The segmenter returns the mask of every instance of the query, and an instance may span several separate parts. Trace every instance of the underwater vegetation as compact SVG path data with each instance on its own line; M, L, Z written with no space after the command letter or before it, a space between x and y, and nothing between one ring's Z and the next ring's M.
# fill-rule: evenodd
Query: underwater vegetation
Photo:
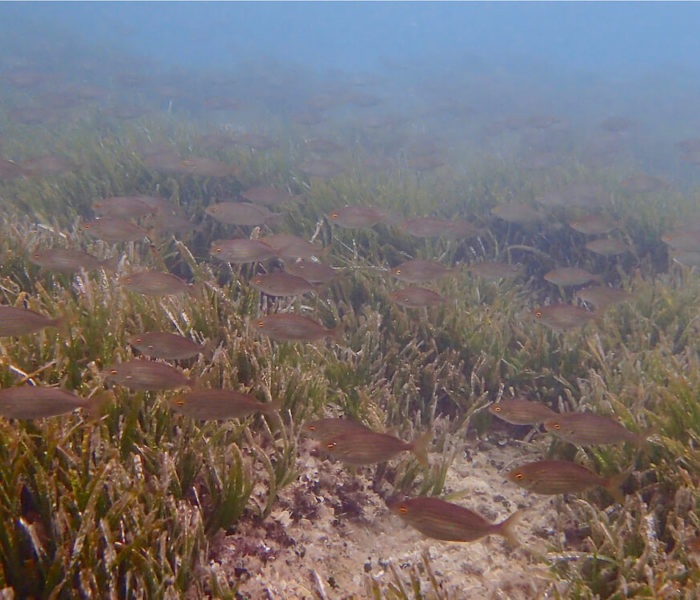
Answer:
M305 108L246 116L217 96L186 98L181 114L118 98L125 83L156 93L143 79L117 78L94 89L69 88L64 103L42 94L42 74L26 79L15 69L15 84L0 97L2 128L0 195L0 594L1 598L255 598L255 580L273 597L460 598L448 571L434 568L444 542L481 543L495 533L490 552L531 568L538 581L508 592L515 598L695 598L700 581L700 283L693 254L700 254L696 190L677 189L659 177L637 173L626 163L589 164L584 146L558 151L558 120L524 115L487 136L484 144L514 144L520 134L529 151L502 158L424 136L389 111L356 116L382 103L347 84L295 99ZM344 590L340 572L325 571L294 541L299 529L350 527L355 523L426 544L417 560L369 565L354 574L355 588ZM507 456L495 496L465 494L461 482L479 474L457 470L467 454L489 455ZM282 548L310 565L300 578L308 592L273 592L268 569ZM459 106L446 106L438 114L415 112L426 126L474 118ZM233 111L249 131L212 123L211 111ZM528 499L540 497L548 528L534 527ZM626 144L623 120L608 123ZM19 113L29 97L37 113ZM311 116L328 122L321 136Z

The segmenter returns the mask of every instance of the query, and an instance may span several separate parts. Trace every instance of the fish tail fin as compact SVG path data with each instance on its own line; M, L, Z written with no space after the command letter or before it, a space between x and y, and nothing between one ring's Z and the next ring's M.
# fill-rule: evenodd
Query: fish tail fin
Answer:
M630 471L628 470L607 478L603 487L614 499L618 504L624 504L624 490L622 489L622 485L626 480L630 473Z
M116 403L116 399L113 390L102 390L89 398L87 406L85 407L90 421L96 421L100 419L103 407L108 404Z
M337 326L326 330L326 336L330 338L339 345L343 345L344 343L343 332L340 327L341 326Z
M117 255L110 258L100 261L100 267L104 270L109 273L115 273L119 270L119 266L121 261L121 256Z
M520 543L516 535L515 528L526 512L522 510L517 510L505 520L495 526L495 532L506 538L511 545L519 547Z
M432 430L429 430L414 440L411 445L411 450L422 465L427 466L429 465L428 456L428 448L433 436Z
M283 406L282 400L278 398L271 401L271 402L264 404L264 407L260 410L266 414L271 414L278 413L282 410Z

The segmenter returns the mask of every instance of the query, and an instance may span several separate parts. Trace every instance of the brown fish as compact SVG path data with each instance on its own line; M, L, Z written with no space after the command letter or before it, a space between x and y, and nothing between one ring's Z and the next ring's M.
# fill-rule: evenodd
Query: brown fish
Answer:
M409 283L422 283L454 273L453 269L446 267L437 261L416 259L414 260L406 261L400 264L391 270L392 275L401 281Z
M210 205L205 209L205 213L220 222L228 225L255 226L263 225L277 215L268 210L266 207L250 203L228 202L222 202Z
M345 207L335 210L328 214L329 221L343 228L354 229L368 229L386 220L386 215L380 211L371 207L359 206L345 206Z
M103 373L106 379L133 390L156 391L173 389L194 385L194 381L188 378L179 370L172 366L162 362L158 362L142 359L134 359L129 361L113 365Z
M406 451L412 451L419 462L425 465L429 464L427 450L432 437L432 431L427 432L412 442L406 442L389 434L357 429L333 435L321 441L321 448L328 451L332 457L352 466L359 466L388 461L399 453Z
M315 292L315 287L309 282L301 277L282 272L272 272L262 275L256 276L250 280L250 284L255 288L268 295L277 297L288 296L298 296L310 292Z
M152 296L175 295L189 292L191 288L186 282L173 274L150 270L146 270L132 273L121 277L118 282L129 290L146 295Z
M611 477L602 477L582 466L572 462L556 460L542 460L521 465L511 470L506 476L508 480L534 493L548 495L582 492L593 487L602 487L610 493L618 503L622 504L624 499L620 486L628 476L627 472Z
M299 167L301 171L310 176L324 179L344 172L344 168L334 161L326 159L311 158L304 161Z
M228 239L216 240L211 244L209 254L221 261L236 264L242 264L269 260L276 257L276 253L273 248L261 241L244 238L239 239Z
M399 229L406 233L415 237L427 238L445 236L454 233L451 229L451 221L443 218L425 216L406 219L402 221L398 224Z
M484 262L472 264L466 267L468 271L479 277L489 280L496 280L512 278L518 276L521 272L520 266L500 262L484 261Z
M260 241L267 244L274 249L275 253L281 258L309 258L326 254L331 247L323 248L294 235L285 233L278 233L262 237Z
M318 284L327 282L338 276L343 270L337 270L323 263L309 260L299 260L285 263L285 271L289 273L303 278L312 283Z
M45 176L58 175L77 170L78 166L67 158L55 155L48 154L30 158L23 163L22 167L28 176Z
M623 290L602 285L593 285L577 291L575 294L579 299L594 306L598 309L611 305L627 301L632 299L632 294Z
M623 241L611 238L601 238L588 242L585 246L586 249L602 256L613 256L623 254L631 251L631 248L625 243Z
M543 219L543 215L531 207L525 204L513 203L495 205L490 212L501 219L514 224L525 224L537 222Z
M563 331L584 325L589 321L597 316L595 313L573 305L567 304L554 304L547 306L542 306L531 312L532 316L539 322L555 330Z
M206 347L195 342L188 338L175 334L157 331L138 334L133 336L128 340L130 345L132 345L145 355L154 358L158 358L174 360L180 360L189 358L205 351Z
M267 206L277 206L298 199L298 197L293 196L286 190L282 190L269 186L258 186L241 192L241 196L250 202Z
M282 403L278 401L265 403L259 401L251 395L231 390L215 389L197 389L177 396L171 400L170 405L173 410L197 420L209 420L240 419L256 412L270 414L279 411Z
M586 235L599 235L608 233L618 228L618 224L613 220L601 215L589 215L574 220L569 223L570 227L577 231Z
M28 309L12 307L13 306L0 305L0 336L19 336L34 333L46 327L57 327L62 323L62 319L51 319Z
M254 323L257 330L273 339L280 341L311 341L323 338L329 337L338 343L342 343L339 333L336 329L328 329L316 322L304 316L290 313L276 313L259 319Z
M637 174L622 181L623 187L629 192L637 194L656 193L670 188L670 184L666 181L660 178L644 174Z
M52 248L47 250L33 251L29 256L29 260L33 263L38 265L43 269L56 272L71 274L83 269L90 271L104 267L111 261L102 261L91 255L83 251L58 248Z
M607 416L588 413L561 413L555 417L545 420L543 424L547 431L568 442L577 445L588 445L613 444L628 441L638 446L642 444L651 433L650 431L638 433L631 432L616 420Z
M24 176L27 175L26 174L22 167L13 161L4 159L0 159L0 180L9 180Z
M439 540L457 542L468 542L475 541L487 535L500 535L504 537L515 546L520 544L513 529L524 513L517 511L505 520L499 523L490 523L478 514L458 505L433 497L418 497L413 499L393 501L388 504L390 510L396 514L413 527L428 537Z
M398 304L407 308L418 308L434 306L444 303L447 299L432 291L426 288L415 286L411 286L390 293L388 296L390 300Z
M599 281L600 277L580 268L574 267L563 267L551 270L543 276L546 281L558 286L571 286L582 285L591 281Z
M148 235L146 231L133 223L122 219L110 217L107 217L83 223L82 229L92 236L110 243L115 243L141 240Z
M504 399L489 406L488 411L499 418L504 420L509 423L519 425L534 425L541 423L547 419L555 417L557 413L541 403L516 397L511 399Z
M683 266L692 267L696 267L700 266L700 252L684 250L670 249L669 255L674 262Z
M90 406L90 401L65 390L49 387L24 385L20 387L14 387L0 390L0 414L6 418L25 419L31 419L55 416L70 412L77 408L85 408Z
M324 418L311 421L305 424L304 431L309 434L312 438L320 441L340 436L345 434L359 431L364 432L372 432L369 428L358 422L350 419L342 418Z
M683 227L664 233L661 237L662 241L674 249L695 252L700 252L700 231L696 227L688 228Z
M93 202L92 208L97 215L104 217L113 217L127 219L132 218L136 219L155 212L156 211L138 197L132 196L126 196L122 197L110 197Z

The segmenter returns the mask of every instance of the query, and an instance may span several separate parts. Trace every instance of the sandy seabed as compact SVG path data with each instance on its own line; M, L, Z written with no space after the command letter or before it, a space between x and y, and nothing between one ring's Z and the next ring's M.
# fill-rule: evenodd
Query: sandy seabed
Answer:
M441 598L531 600L545 596L552 583L542 562L533 557L546 555L559 532L554 525L558 521L557 498L531 494L508 482L503 471L511 465L539 458L516 442L499 444L473 440L466 441L449 469L443 494L452 495L450 500L473 510L492 521L501 521L517 509L526 511L516 529L522 546L513 549L501 536L490 536L469 544L441 542L426 538L390 512L371 480L375 467L365 468L354 475L339 463L324 460L315 454L312 441L302 444L298 465L302 475L282 492L270 517L264 521L242 520L234 533L215 540L212 565L231 585L238 584L238 597L245 599L346 599L371 597L373 579L382 588L396 581L397 574L411 597L410 573L418 574L426 599L437 596L423 562L426 556L439 587Z

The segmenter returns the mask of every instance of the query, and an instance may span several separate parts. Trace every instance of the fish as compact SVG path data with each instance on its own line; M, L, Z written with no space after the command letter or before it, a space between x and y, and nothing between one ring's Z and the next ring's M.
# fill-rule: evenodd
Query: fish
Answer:
M287 190L282 190L269 186L260 186L258 187L250 188L242 192L241 195L246 200L255 204L261 204L267 206L276 206L297 200L300 197L290 195Z
M112 217L126 219L132 218L136 219L157 212L137 196L124 196L122 197L110 197L100 200L94 201L92 207L94 212L101 217Z
M309 258L326 254L330 249L330 247L323 248L294 235L285 233L278 233L261 237L260 241L267 244L274 249L277 256L283 259L304 258Z
M472 264L466 267L468 271L479 277L489 280L496 280L512 278L521 274L521 268L517 265L513 265L507 263L488 261Z
M683 266L692 267L696 267L700 266L700 252L675 249L671 249L670 256L674 262Z
M220 178L239 175L236 168L221 161L206 157L190 157L178 161L177 168L171 169L176 172L204 177Z
M563 331L585 325L589 321L597 316L596 312L589 311L583 308L569 304L554 304L547 306L542 306L532 311L531 315L539 322L555 330Z
M22 168L27 176L44 176L59 175L65 173L74 171L78 169L78 165L64 157L48 154L37 156L27 160L22 163Z
M50 318L28 309L15 307L4 305L0 305L0 336L18 336L32 334L46 327L59 327L63 322L63 318Z
M425 216L406 219L402 220L398 225L399 229L404 232L415 237L425 238L438 237L448 235L451 231L451 221L443 218Z
M369 229L376 225L386 221L386 215L382 212L372 207L358 206L346 206L331 212L326 216L330 222L346 229Z
M23 385L18 387L13 387L0 390L0 414L6 418L21 419L30 419L56 416L71 412L77 408L86 408L90 407L90 401L68 391L51 387Z
M680 228L664 233L661 237L662 241L675 250L680 250L692 252L700 252L700 232L696 227L689 228Z
M264 293L271 296L298 296L310 292L316 292L315 287L309 282L301 277L283 272L273 272L256 276L250 280L250 284L255 288Z
M543 424L546 430L563 440L576 445L592 445L613 444L627 441L639 447L651 434L650 430L639 433L631 432L615 419L607 416L588 413L560 413L555 417L545 420Z
M449 275L454 273L454 269L449 268L436 261L417 259L403 262L391 270L392 275L401 281L409 283L422 283L433 280L437 278Z
M92 255L82 251L59 248L51 248L51 249L35 251L29 254L29 261L35 264L46 270L68 274L74 273L84 269L88 271L106 267L112 261L102 261Z
M286 262L284 267L285 271L293 275L296 275L305 279L311 283L318 284L327 283L340 274L342 270L333 268L323 263L309 260L301 260Z
M426 288L415 286L411 286L390 293L388 296L390 300L398 304L407 308L418 308L434 306L444 303L447 299L432 291Z
M261 241L244 238L226 239L215 240L210 247L209 254L221 261L236 264L241 264L266 261L276 257L276 253L273 248Z
M328 329L315 321L304 316L291 313L279 313L266 316L255 321L255 326L257 330L275 340L280 341L311 341L328 337L339 343L343 343L337 328Z
M427 537L444 541L459 542L472 542L488 535L500 535L504 537L514 546L518 546L519 542L514 529L524 514L522 511L516 511L505 520L499 523L490 523L478 514L466 508L437 498L424 496L411 499L389 501L388 506L390 510Z
M585 248L594 253L604 256L613 256L623 254L631 251L631 248L623 241L612 238L600 238L586 243Z
M586 235L597 235L606 234L618 228L619 227L618 223L611 219L601 215L589 215L574 220L569 223L569 226L575 230Z
M547 419L555 417L558 414L540 402L530 401L523 398L516 397L511 399L502 399L498 402L491 404L488 408L488 412L509 423L519 425L535 425L542 422Z
M184 280L172 274L153 270L146 270L132 273L121 277L118 282L129 290L146 295L152 296L175 295L190 292L191 288Z
M344 168L335 162L328 159L311 158L304 161L299 167L302 172L309 176L323 179L331 177L344 172Z
M13 161L4 159L0 159L0 180L9 180L21 177L28 175L27 174L22 167Z
M527 224L536 222L541 220L545 217L536 210L526 204L512 203L500 204L495 206L491 209L491 213L504 221L515 224Z
M187 377L178 369L166 363L142 359L135 359L113 365L103 372L105 379L133 390L142 391L157 391L173 389L194 385L195 381Z
M632 294L623 290L602 285L593 285L577 291L574 295L584 302L591 304L599 309L612 305L627 301L632 299Z
M334 459L338 459L347 465L356 466L366 465L388 461L399 453L406 451L412 451L419 462L424 465L428 465L428 446L432 438L432 431L428 431L412 442L406 442L389 434L362 430L358 429L335 434L321 440L320 446L323 450L327 450Z
M550 495L581 492L594 487L604 487L619 504L624 503L624 497L620 486L629 475L629 471L610 477L602 477L582 466L572 462L557 460L543 460L520 465L509 471L506 477L509 481L537 494Z
M622 180L622 185L626 191L636 194L645 194L656 193L670 188L670 184L666 181L660 178L644 174L638 174Z
M339 436L348 433L360 431L361 432L371 432L372 430L360 423L351 419L341 418L323 418L307 422L304 426L304 431L314 439L319 441Z
M205 352L206 346L197 343L188 338L175 334L157 331L151 331L134 335L128 339L128 343L136 348L144 355L154 358L159 358L173 360L180 360L190 358L200 353Z
M221 223L229 225L250 226L258 226L266 223L277 216L265 207L247 202L243 203L235 202L221 202L206 206L205 213Z
M563 267L551 270L544 275L545 280L557 286L571 286L582 285L591 281L599 281L600 277L580 268L574 267Z
M123 219L112 217L106 217L83 223L82 228L86 232L93 237L112 243L135 241L141 240L148 235L147 231L129 221Z
M261 412L265 414L277 413L281 408L281 401L265 402L260 402L252 395L231 390L215 389L196 389L173 398L170 402L172 410L197 420L209 420L240 419L256 412Z

